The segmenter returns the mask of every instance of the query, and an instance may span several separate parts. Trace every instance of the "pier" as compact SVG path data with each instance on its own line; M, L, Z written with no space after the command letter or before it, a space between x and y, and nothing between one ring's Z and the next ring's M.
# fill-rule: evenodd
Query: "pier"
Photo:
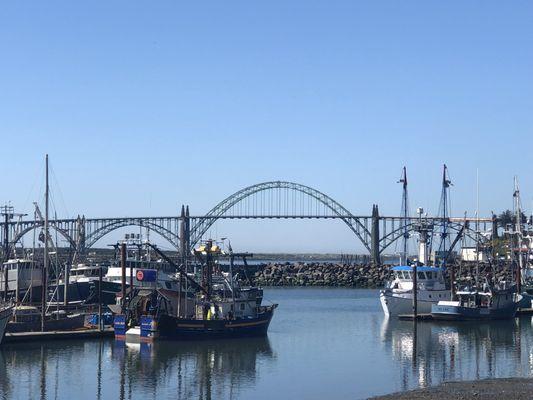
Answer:
M6 333L2 343L17 343L39 341L37 342L56 340L89 339L97 339L107 337L114 337L114 329L111 327L107 327L102 330L91 328L68 331L56 331L34 332L26 332Z

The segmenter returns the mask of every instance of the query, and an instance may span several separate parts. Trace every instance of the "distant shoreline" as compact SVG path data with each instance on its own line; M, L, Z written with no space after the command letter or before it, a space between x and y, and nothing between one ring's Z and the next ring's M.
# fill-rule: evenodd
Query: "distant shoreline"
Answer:
M474 398L490 400L513 399L515 400L530 399L533 392L533 378L496 378L473 381L453 382L446 382L434 387L394 393L382 396L372 397L369 399L376 400L425 400L434 399L443 400L470 399Z

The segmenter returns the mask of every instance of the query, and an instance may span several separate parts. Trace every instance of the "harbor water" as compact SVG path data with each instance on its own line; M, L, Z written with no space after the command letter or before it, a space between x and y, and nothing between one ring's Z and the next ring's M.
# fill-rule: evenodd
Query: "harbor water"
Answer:
M0 349L0 399L255 399L356 399L414 388L436 385L443 381L507 377L533 377L533 329L531 317L522 317L515 320L485 323L418 322L386 320L380 307L377 290L315 288L266 288L265 300L279 303L267 338L193 342L124 343L113 339L16 344L5 344Z

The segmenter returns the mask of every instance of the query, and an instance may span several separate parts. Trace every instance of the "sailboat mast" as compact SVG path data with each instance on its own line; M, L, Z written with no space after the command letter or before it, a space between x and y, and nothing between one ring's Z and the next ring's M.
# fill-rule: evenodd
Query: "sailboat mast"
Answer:
M41 331L44 331L46 309L47 295L47 276L49 264L48 265L49 251L48 247L49 223L49 181L48 158L48 154L46 154L45 161L45 207L44 230L44 259L42 275L42 299L41 322Z
M522 243L521 220L520 193L518 184L518 180L515 175L514 182L515 190L513 196L515 197L516 219L515 226L515 230L517 238L518 256L518 260L517 281L518 289L520 292L521 280L522 280L521 276L523 268L522 251Z

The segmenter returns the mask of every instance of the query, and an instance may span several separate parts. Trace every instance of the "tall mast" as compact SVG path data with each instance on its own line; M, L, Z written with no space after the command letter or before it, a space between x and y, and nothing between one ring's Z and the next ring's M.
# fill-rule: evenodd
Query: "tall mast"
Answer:
M398 183L402 183L402 197L401 220L401 225L403 233L402 251L400 257L400 265L407 264L408 250L408 237L409 239L407 218L409 217L408 204L408 184L406 171L406 167L404 165L403 169L402 176Z
M522 249L522 243L521 220L521 206L519 186L517 177L515 175L514 180L514 191L513 196L515 199L515 213L516 211L515 232L517 237L518 257L518 274L517 283L520 287L521 280L521 276L523 268Z
M449 201L449 188L452 183L448 176L447 168L446 164L443 165L442 186L441 196L438 215L441 219L441 238L440 243L438 249L439 253L442 254L447 251L448 233ZM444 264L447 262L444 260Z
M42 275L42 299L41 322L41 330L44 331L46 309L47 295L47 284L48 262L49 251L48 247L49 229L49 181L48 158L48 154L46 154L45 161L45 207L44 230L44 261Z
M480 242L479 219L479 168L476 171L476 228L475 226L476 232L476 275L475 280L476 284L476 288L479 288L479 262Z

